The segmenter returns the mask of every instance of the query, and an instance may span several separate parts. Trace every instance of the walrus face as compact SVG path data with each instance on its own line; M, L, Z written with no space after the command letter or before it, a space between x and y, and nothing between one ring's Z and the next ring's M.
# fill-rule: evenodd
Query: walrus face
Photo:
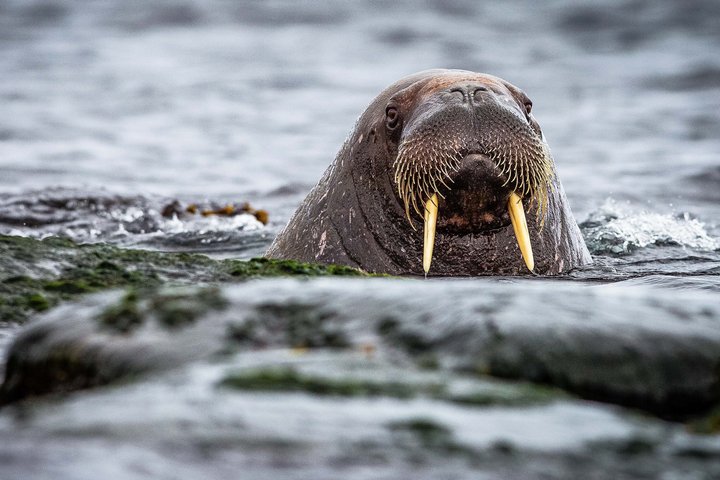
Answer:
M524 209L533 205L542 225L554 173L553 163L539 126L531 114L532 103L522 91L499 78L481 74L468 75L460 74L437 77L421 85L414 85L389 97L385 111L385 139L398 198L411 224L413 212L424 220L423 269L427 274L432 260L436 231L446 235L488 234L512 224L516 238L527 267L533 271L534 261Z
M433 69L403 77L379 93L361 115L335 159L267 251L269 257L354 266L370 272L403 275L431 274L441 276L514 275L528 273L554 275L593 262L574 219L543 135L531 112L532 103L522 91L498 77L462 70ZM415 226L417 217L425 224L423 240Z

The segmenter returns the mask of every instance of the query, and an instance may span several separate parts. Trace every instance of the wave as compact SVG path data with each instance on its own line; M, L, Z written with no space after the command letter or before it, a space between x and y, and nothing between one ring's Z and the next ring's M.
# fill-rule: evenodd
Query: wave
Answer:
M0 195L0 233L38 238L57 236L65 237L80 243L106 242L124 246L140 246L171 250L240 252L252 256L262 252L272 239L264 224L253 214L242 211L242 206L225 211L226 203L202 202L183 205L176 200L162 197L149 197L137 195L119 195L104 191L90 191L62 188Z
M632 210L630 206L622 205L610 197L580 225L583 234L589 249L593 255L626 255L643 248L669 246L678 246L701 251L712 251L720 249L720 240L711 236L706 229L705 224L687 212L674 214Z

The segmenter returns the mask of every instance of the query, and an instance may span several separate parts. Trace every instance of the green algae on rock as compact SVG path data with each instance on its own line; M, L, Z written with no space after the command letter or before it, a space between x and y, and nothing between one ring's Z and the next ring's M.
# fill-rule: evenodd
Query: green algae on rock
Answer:
M332 321L339 315L332 307L315 304L306 304L302 302L289 301L280 305L267 303L259 305L240 323L231 327L233 341L244 347L248 346L259 345L267 341L270 330L281 332L285 342L292 348L347 348L351 343L340 327Z
M382 382L350 378L344 379L334 379L318 376L313 376L302 374L291 368L283 368L279 369L262 369L246 372L239 372L228 376L221 382L222 386L229 387L240 390L259 391L280 391L285 392L300 391L318 395L355 397L360 396L384 396L396 398L411 398L417 393L410 384L399 382Z
M260 257L246 261L230 260L221 261L225 272L234 277L270 277L303 276L311 277L322 276L344 276L348 277L369 276L371 275L357 269L340 265L324 265L299 262L294 260L277 260Z
M117 333L128 334L143 324L145 319L153 318L162 326L168 329L179 328L192 323L207 313L216 310L221 310L227 306L227 301L217 288L211 287L184 290L179 287L173 289L159 289L151 291L140 292L130 289L121 300L109 306L98 315L98 322L108 329Z
M521 382L506 382L489 379L477 379L459 376L449 379L438 373L430 373L408 366L403 370L396 369L392 364L365 359L353 362L351 352L336 353L322 361L320 354L306 353L291 365L263 367L231 372L219 382L219 386L240 391L275 392L303 392L313 395L347 397L384 397L402 399L424 398L469 407L483 408L492 406L515 407L546 404L569 397L561 391ZM314 362L321 366L331 360L333 374L321 373L312 368Z
M307 264L290 260L275 260L256 258L246 261L228 259L215 260L201 254L175 253L125 249L105 244L77 244L67 239L53 237L40 240L24 237L0 235L0 320L17 323L23 322L33 313L45 311L61 302L85 294L119 287L154 288L164 284L186 284L235 282L251 278L293 276L309 277L330 275L337 276L362 276L366 274L358 270L343 266Z
M455 404L479 407L483 407L501 405L508 407L513 406L518 406L539 405L549 403L569 396L561 390L540 385L527 383L513 383L500 385L496 384L491 388L477 389L460 393L449 393L445 395L445 399Z

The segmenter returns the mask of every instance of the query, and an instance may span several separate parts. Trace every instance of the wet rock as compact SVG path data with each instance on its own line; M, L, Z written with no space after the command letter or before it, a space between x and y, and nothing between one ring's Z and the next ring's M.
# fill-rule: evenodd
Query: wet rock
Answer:
M179 217L183 215L185 211L182 206L178 200L173 200L171 203L167 204L163 207L161 211L161 215L166 218ZM189 213L194 213L193 211Z
M0 471L10 478L90 478L102 469L110 479L169 475L178 479L230 477L241 470L244 478L478 478L657 478L662 475L711 479L720 474L716 411L704 411L718 400L719 310L714 293L633 286L583 286L557 281L486 279L465 282L376 279L259 280L223 287L181 287L105 292L54 308L25 327L10 350L2 394L7 405L0 411ZM693 417L686 427L567 394L639 407L673 419ZM64 394L40 401L28 398L51 392ZM98 456L98 445L122 454ZM69 392L104 385L91 391ZM139 474L136 465L149 466Z
M217 291L211 288L190 291L174 290L170 293L161 292L141 298L135 291L124 294L118 291L94 297L78 304L64 305L57 308L48 316L32 324L32 328L17 338L7 358L5 380L0 389L0 403L7 403L21 398L47 393L61 393L101 385L139 375L149 371L165 369L206 356L221 340L223 332L211 333L211 327L194 323L198 316L225 306L224 301Z
M31 238L0 235L0 321L23 322L33 313L45 311L63 301L72 299L84 294L120 287L154 288L164 284L185 284L235 282L258 276L273 276L362 275L359 271L344 267L310 265L292 261L276 261L259 258L247 261L231 260L214 260L203 255L182 253L165 253L152 251L124 249L105 244L78 245L67 239L55 238L36 240Z
M133 367L142 359L135 344L155 353L166 351L172 364L195 358L274 349L362 351L440 372L455 372L528 381L549 385L585 398L638 408L666 418L678 420L698 416L720 402L720 376L716 367L720 362L720 308L713 293L668 291L654 288L611 286L576 288L561 282L529 281L506 283L491 279L472 282L424 281L380 279L360 282L319 279L310 283L285 280L251 282L217 291L165 290L140 294L136 297L91 297L92 305L72 311L74 329L68 329L67 311L52 311L23 331L10 351L4 393L6 402L41 393L95 385L96 380L69 382L70 374L54 375L36 388L33 378L58 359L65 366L64 357L76 358L98 341L112 348L107 356L102 348L91 360L101 366L108 360ZM483 396L468 392L455 396L456 403L483 404ZM189 328L196 344L191 356L184 341L173 345L173 337L184 338ZM309 381L286 373L278 378L298 389ZM159 337L147 333L148 324L164 333ZM154 356L142 365L152 368L157 362ZM118 323L109 329L108 316ZM113 376L103 376L101 381L110 382ZM251 384L252 377L238 383Z
M621 479L680 478L713 479L720 473L715 457L720 453L720 438L688 434L682 427L605 406L556 395L541 402L476 405L455 404L436 396L438 385L449 392L484 390L501 398L533 388L512 382L495 381L444 371L423 371L400 359L350 350L311 350L303 354L291 349L270 349L262 351L245 351L197 362L128 384L46 402L26 403L0 411L0 470L8 478L38 479L47 478L92 479L102 470L105 479L138 479L165 475L176 479L231 478L239 472L247 479L413 478L422 480L439 478L468 479L484 478ZM355 385L381 385L402 384L401 396L393 389L356 390ZM243 385L227 386L227 378L244 378Z

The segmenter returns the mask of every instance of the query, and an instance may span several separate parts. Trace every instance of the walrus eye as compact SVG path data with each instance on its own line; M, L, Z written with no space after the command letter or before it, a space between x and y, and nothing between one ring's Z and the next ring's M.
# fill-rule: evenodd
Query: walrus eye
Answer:
M527 115L529 115L531 114L532 106L532 102L529 102L529 101L524 104L525 110Z
M399 121L399 115L397 109L394 107L388 107L386 111L386 124L388 129L391 130L395 129L398 125Z

